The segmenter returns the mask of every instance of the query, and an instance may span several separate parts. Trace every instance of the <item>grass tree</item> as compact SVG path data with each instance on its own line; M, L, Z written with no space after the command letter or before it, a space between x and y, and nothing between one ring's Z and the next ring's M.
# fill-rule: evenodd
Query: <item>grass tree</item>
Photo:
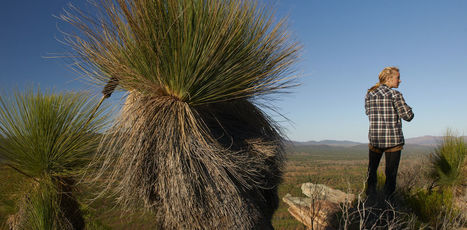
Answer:
M95 181L106 181L102 190L116 195L120 205L130 212L141 208L154 213L155 219L164 229L271 229L271 217L278 204L277 187L281 178L281 169L284 160L283 138L277 125L258 105L259 100L265 96L280 92L293 85L291 66L296 60L299 47L287 33L285 20L275 20L270 8L248 0L102 0L95 4L97 14L91 15L73 7L61 15L62 19L74 25L78 30L66 35L66 42L70 45L76 69L82 72L87 78L96 83L118 82L118 89L128 92L125 102L114 124L106 134L99 149L99 157L94 161L100 168Z
M460 137L453 135L452 131L448 131L443 140L430 156L430 174L429 174L435 185L439 186L444 189L451 189L457 193L463 193L467 184L466 178L467 174L467 146L465 142L464 137Z
M16 92L10 95L4 95L0 97L0 136L3 140L0 144L0 154L1 164L5 164L22 176L20 188L17 192L16 198L17 213L9 218L10 229L83 229L85 224L79 208L79 204L74 194L76 187L77 177L81 176L98 144L97 133L103 128L105 117L102 110L98 110L95 116L91 118L97 103L83 93L66 93L56 94L50 91L44 92L38 90L28 89L23 92Z
M426 169L416 173L421 173L426 172L423 177L429 179L426 184L432 184L428 188L412 187L413 189L407 191L405 200L414 214L423 222L433 229L457 229L465 225L467 219L465 214L467 210L465 207L465 200L467 168L467 160L466 155L467 151L464 137L460 137L456 135L449 129L443 139L429 156ZM418 186L425 185L424 182Z

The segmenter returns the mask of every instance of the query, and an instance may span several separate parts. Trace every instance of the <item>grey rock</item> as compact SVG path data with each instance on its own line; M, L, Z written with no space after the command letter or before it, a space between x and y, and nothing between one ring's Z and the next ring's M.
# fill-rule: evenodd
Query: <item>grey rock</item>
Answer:
M339 190L333 189L327 186L322 184L304 183L301 187L302 193L308 197L319 200L325 200L329 201L333 203L339 203L350 202L354 200L355 199L355 195L346 193Z
M322 229L329 230L334 229L331 225L333 214L340 210L339 204L346 202L352 202L355 198L355 194L348 194L341 191L330 188L325 185L319 184L306 183L301 185L302 191L307 197L293 197L289 194L283 197L284 202L289 205L288 211L294 217L310 229Z

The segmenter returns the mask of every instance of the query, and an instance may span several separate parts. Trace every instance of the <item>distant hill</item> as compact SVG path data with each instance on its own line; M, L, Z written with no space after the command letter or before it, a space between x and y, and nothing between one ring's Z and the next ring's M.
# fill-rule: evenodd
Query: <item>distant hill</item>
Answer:
M313 146L324 145L336 147L351 147L361 145L365 145L366 147L366 143L362 143L358 142L343 140L324 140L320 141L309 141L303 142L293 141L288 144L291 144L295 146ZM427 136L423 136L411 138L406 138L405 141L406 145L413 145L428 146L433 147L441 143L443 139L443 136L435 136L425 135ZM464 139L467 143L467 136L463 136Z
M361 144L349 146L335 146L314 144L311 145L289 145L287 148L289 154L296 154L303 153L315 155L324 155L328 154L333 155L359 155L368 156L368 144ZM406 144L403 150L403 154L414 154L418 155L423 154L427 154L431 153L434 149L434 147L426 145Z
M367 143L363 143L351 141L343 140L323 140L321 141L310 141L302 142L292 141L287 144L290 153L294 154L295 153L326 154L352 154L364 155L368 154L368 147ZM442 141L443 136L421 136L423 137L408 138L404 141L406 141L403 152L407 154L427 154L431 153L436 146ZM467 143L467 137L464 136L464 138Z
M444 137L442 136L432 136L426 135L428 136L423 136L419 137L411 138L406 139L406 143L409 144L414 144L426 146L435 146L441 143ZM467 136L463 136L465 142L466 141L467 143Z
M443 138L442 136L432 136L426 135L428 136L424 136L412 138L408 138L405 140L407 144L414 144L427 146L434 146L440 143L442 143L441 142Z
M323 140L321 141L313 141L299 142L293 141L293 144L296 146L311 146L322 145L338 147L349 147L359 145L363 144L362 143L350 141L330 140Z

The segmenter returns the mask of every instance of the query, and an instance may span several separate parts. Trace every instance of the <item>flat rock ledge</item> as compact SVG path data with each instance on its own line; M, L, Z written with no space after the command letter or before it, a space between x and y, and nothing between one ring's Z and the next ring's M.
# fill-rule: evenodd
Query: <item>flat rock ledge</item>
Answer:
M332 218L333 214L340 210L340 204L345 202L350 203L355 199L355 195L346 193L339 190L334 189L322 184L304 183L301 187L302 193L307 197L293 197L289 194L286 194L283 198L284 202L289 205L288 211L294 217L310 229L326 229L328 230L335 229L331 227Z

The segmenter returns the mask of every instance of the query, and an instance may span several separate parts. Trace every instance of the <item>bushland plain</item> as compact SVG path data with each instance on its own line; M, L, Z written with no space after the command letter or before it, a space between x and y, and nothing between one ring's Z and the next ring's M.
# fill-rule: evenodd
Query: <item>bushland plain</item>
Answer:
M367 145L360 144L351 146L341 146L319 145L300 145L289 148L288 152L287 161L284 172L283 181L279 188L279 195L282 199L288 192L293 196L304 197L301 191L301 184L308 182L316 184L324 184L330 187L354 194L362 193L365 181L368 161L368 149ZM410 144L405 146L401 160L400 167L401 171L414 165L425 159L427 155L432 151L433 147L420 145L412 145ZM305 226L293 218L287 211L287 205L281 201L280 205L273 218L273 226L277 229L305 229ZM384 156L380 164L379 171L384 172Z
M368 149L364 144L340 146L322 145L317 144L309 145L290 145L287 150L287 159L284 169L283 180L279 187L279 195L281 199L288 193L294 196L304 196L301 192L301 184L308 182L319 184L325 184L330 187L355 194L361 192L365 181ZM113 204L112 200L96 200L89 204L83 202L92 198L93 188L81 187L81 194L82 208L86 219L88 229L153 229L155 226L149 214L144 214L129 216L121 213ZM0 169L0 220L0 229L8 229L6 222L9 216L15 212L14 201L15 197L14 190L21 189L23 176L11 169L3 166ZM434 147L408 144L404 149L400 165L401 171L405 168L410 167L424 159L432 151ZM305 229L305 226L296 220L288 213L286 204L281 200L280 205L273 218L273 225L275 229ZM384 157L378 170L384 171Z

